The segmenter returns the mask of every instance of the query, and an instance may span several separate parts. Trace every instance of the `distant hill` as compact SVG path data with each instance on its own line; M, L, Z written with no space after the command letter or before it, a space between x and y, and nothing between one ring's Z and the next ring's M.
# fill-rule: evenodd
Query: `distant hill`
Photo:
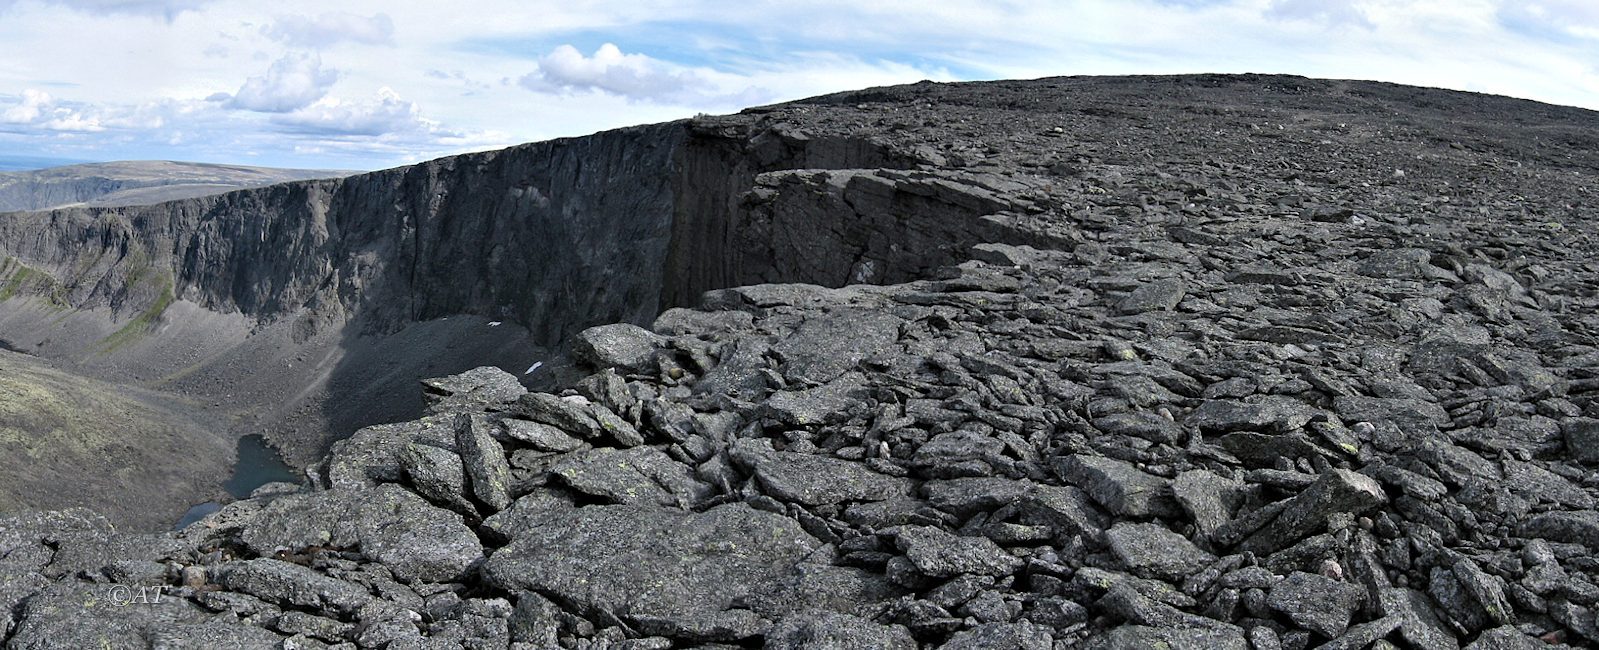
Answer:
M334 170L283 169L214 164L161 161L125 161L118 162L79 164L28 171L0 173L0 212L38 210L80 205L105 207L153 204L170 200L198 197L240 189L308 179L343 177L355 172Z

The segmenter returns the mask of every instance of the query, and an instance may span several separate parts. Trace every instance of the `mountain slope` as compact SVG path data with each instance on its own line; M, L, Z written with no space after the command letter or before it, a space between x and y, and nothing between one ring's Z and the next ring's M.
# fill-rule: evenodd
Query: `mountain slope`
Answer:
M354 173L347 171L289 169L164 161L120 161L116 162L78 164L31 171L0 172L0 212L42 210L77 205L108 207L151 204L166 201L217 194L238 189L309 179L342 177Z

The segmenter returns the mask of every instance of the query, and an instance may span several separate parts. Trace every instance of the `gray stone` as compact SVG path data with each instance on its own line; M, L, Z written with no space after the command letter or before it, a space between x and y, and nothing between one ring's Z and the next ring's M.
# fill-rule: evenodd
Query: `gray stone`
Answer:
M824 611L814 611L795 614L781 618L766 635L764 648L768 650L853 650L857 649L916 650L918 645L907 629L900 625L883 625L855 616Z
M790 614L817 611L829 611L847 614L867 614L878 603L904 595L905 591L882 575L851 567L806 563L796 564L791 573L779 580L756 586L754 592L737 603L769 619L775 620Z
M1223 400L1209 400L1188 414L1184 419L1184 424L1212 433L1225 433L1237 431L1254 431L1276 433L1283 433L1303 427L1317 414L1318 410L1296 399L1279 396L1261 396L1247 401Z
M171 594L159 595L133 587L128 591L112 592L114 585L70 580L49 585L22 603L16 614L16 623L6 644L7 649L143 648L148 646L156 629L177 624L202 622L210 614L188 600ZM128 600L137 595L146 601L135 604Z
M1073 486L1040 485L1035 485L1030 495L1017 504L1023 522L1032 525L1042 525L1050 527L1058 541L1063 543L1074 536L1093 537L1109 525L1109 518L1093 504L1087 493Z
M1591 510L1583 511L1551 511L1537 514L1522 524L1518 533L1523 537L1541 538L1551 542L1581 544L1599 553L1599 512Z
M1364 650L1399 627L1401 620L1397 617L1386 617L1350 626L1340 635L1325 644L1318 646L1318 650Z
M711 495L712 487L694 477L692 470L653 447L638 447L629 449L598 448L574 454L554 465L550 474L575 491L617 504L671 506L689 508Z
M508 508L484 519L481 527L484 532L503 541L509 541L523 532L542 526L544 517L575 507L573 499L564 493L549 489L538 489L520 497Z
M884 475L868 468L862 464L829 456L775 451L767 440L746 440L737 442L732 451L733 460L753 474L766 492L783 501L809 506L837 504L850 501L880 501L910 495L913 484L909 479Z
M1158 601L1142 592L1131 581L1116 582L1097 603L1097 607L1105 612L1134 625L1168 628L1214 628L1231 626L1200 616L1184 612L1169 604Z
M1288 616L1296 625L1334 639L1344 633L1354 612L1361 605L1365 592L1362 588L1318 575L1295 571L1275 584L1269 592L1268 604L1271 608Z
M484 505L497 512L509 506L512 500L510 494L510 468L503 449L500 444L489 435L487 426L478 423L474 416L462 413L456 416L455 424L456 446L467 474L472 492Z
M239 533L240 540L254 553L265 556L280 550L295 552L311 547L356 548L366 558L387 566L400 581L441 582L459 580L482 559L483 550L476 536L466 527L459 514L436 507L415 494L396 485L385 484L373 489L335 490L280 497L267 504Z
M213 581L228 590L252 595L280 606L307 609L335 616L349 616L372 600L372 595L359 585L330 577L304 566L269 558L261 558L224 564L212 569Z
M1036 486L1030 482L998 477L968 477L943 480L929 480L922 485L923 492L933 506L963 519L967 518L979 512L992 511L1027 499L1034 494Z
M1473 643L1466 646L1465 650L1547 650L1551 644L1525 634L1513 626L1503 626L1483 632Z
M1168 311L1174 309L1186 295L1186 285L1182 280L1173 278L1145 282L1134 290L1117 304L1117 311L1126 314L1134 314L1152 311Z
M1055 460L1054 469L1062 479L1084 490L1099 504L1115 515L1136 518L1169 517L1179 516L1181 511L1174 497L1168 480L1142 472L1129 463L1111 458L1075 454Z
M1348 470L1334 469L1323 474L1309 487L1288 501L1282 512L1240 545L1239 550L1267 553L1275 552L1325 528L1330 517L1339 514L1358 516L1385 502L1387 497L1379 484L1369 477Z
M406 477L417 493L438 504L460 513L475 515L477 510L466 497L468 488L466 473L460 457L449 450L418 443L409 443L401 451L400 458Z
M1599 464L1599 419L1589 418L1569 418L1562 421L1561 428L1566 448L1573 458L1582 463Z
M779 391L770 396L763 404L764 413L789 425L796 426L814 426L844 419L848 408L856 402L856 397L864 386L864 377L858 373L848 373L822 386L808 389Z
M1419 650L1458 650L1460 644L1434 612L1432 603L1424 593L1401 587L1389 587L1378 591L1378 610L1383 616L1400 618L1399 634Z
M755 588L786 576L797 562L821 545L789 518L730 503L701 513L647 506L593 506L556 512L544 519L544 525L523 532L489 558L482 571L485 584L514 592L533 590L575 607L584 616L609 615L677 621L685 626L707 622L737 623L726 617L735 600L749 595Z
M1235 627L1196 628L1155 627L1140 625L1123 625L1115 628L1090 640L1084 647L1093 650L1143 650L1158 649L1181 650L1250 650L1250 646L1242 631Z
M804 385L819 385L828 383L854 368L864 359L887 349L898 339L902 319L879 310L843 309L808 317L787 337L773 346L772 350L782 360L781 370L788 382Z
M1216 560L1215 556L1199 549L1188 540L1159 524L1126 522L1117 523L1105 532L1106 543L1126 568L1136 575L1173 581L1179 581L1191 574L1198 572Z
M510 641L528 644L536 648L553 648L558 647L561 611L559 607L540 594L530 591L523 591L517 594L516 604L508 621L508 629Z
M324 486L332 489L366 487L372 487L381 482L397 482L403 480L404 470L401 453L411 443L431 445L451 451L455 450L454 414L428 416L414 421L365 427L347 438L333 443L328 453L318 466L317 474Z
M1477 603L1487 615L1490 621L1498 625L1508 625L1515 622L1514 610L1505 596L1503 579L1486 573L1474 562L1468 558L1458 559L1452 568L1455 576L1465 590Z
M933 577L950 577L966 573L997 576L1010 575L1023 565L1021 560L1003 550L987 538L958 536L930 526L903 526L898 529L895 540L898 547L922 574Z
M582 440L569 435L560 429L544 423L518 419L506 419L502 423L508 437L519 442L526 444L537 450L551 452L565 452L577 450L585 444Z
M493 366L482 366L456 375L422 380L425 396L431 413L441 413L502 407L513 402L527 391L514 375Z
M546 393L528 393L517 400L515 411L530 420L552 426L568 434L586 440L598 439L604 432L600 425L588 412L586 400L572 399L565 399Z
M1092 423L1096 428L1108 434L1133 436L1158 443L1173 444L1182 438L1182 427L1175 422L1158 414L1145 411L1129 411L1096 418Z
M1172 481L1171 488L1175 499L1194 522L1200 534L1207 538L1219 528L1231 520L1243 501L1245 486L1241 481L1225 478L1205 470L1190 470L1180 474Z
M665 342L664 337L636 325L623 323L589 327L578 333L572 344L572 352L575 359L596 368L614 367L630 372L645 372L651 369L656 352Z
M940 650L1050 650L1053 646L1053 639L1048 628L1028 622L1015 623L989 623L956 633L944 644L939 646Z

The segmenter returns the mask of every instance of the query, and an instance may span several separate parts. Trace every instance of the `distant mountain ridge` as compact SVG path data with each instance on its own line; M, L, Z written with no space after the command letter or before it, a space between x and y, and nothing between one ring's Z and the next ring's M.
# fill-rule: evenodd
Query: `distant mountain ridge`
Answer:
M115 162L79 164L20 172L0 172L0 212L44 210L70 206L114 207L150 204L179 199L199 197L241 189L301 180L344 177L356 172L339 170L284 169L217 164L164 161L120 161Z

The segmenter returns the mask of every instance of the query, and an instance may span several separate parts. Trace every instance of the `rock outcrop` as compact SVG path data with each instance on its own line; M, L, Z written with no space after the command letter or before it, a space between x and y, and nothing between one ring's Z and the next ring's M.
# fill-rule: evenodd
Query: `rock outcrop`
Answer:
M1599 355L1591 197L1579 180L1599 171L1591 113L1499 99L1364 83L1204 76L1163 79L1077 79L872 89L723 118L865 137L920 162L916 169L758 173L720 238L670 242L661 260L675 290L711 288L695 306L666 308L644 331L610 325L578 334L575 382L531 391L492 367L426 382L429 412L417 421L368 427L332 447L306 486L270 486L176 533L125 534L87 511L15 514L0 523L0 561L8 648L222 643L246 647L714 648L725 647L1049 648L1582 647L1598 643L1599 523L1588 447L1599 419ZM719 288L696 283L744 279L735 250L795 251L837 235L858 243L852 254L762 262L759 273L801 273L818 259L849 260L839 276ZM919 255L886 236L937 210L938 242L977 241ZM712 266L673 276L684 255L718 251ZM802 238L803 224L843 212L838 228ZM727 242L786 229L766 250ZM128 597L159 586L160 603ZM748 152L789 145L753 139Z

